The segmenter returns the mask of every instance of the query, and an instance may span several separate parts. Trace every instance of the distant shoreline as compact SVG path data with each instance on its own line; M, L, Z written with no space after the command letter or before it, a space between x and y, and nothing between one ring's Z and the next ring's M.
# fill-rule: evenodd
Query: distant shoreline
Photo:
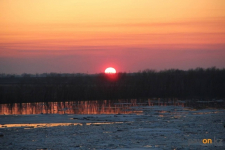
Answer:
M186 71L174 69L157 72L153 70L147 70L135 73L117 73L108 75L103 73L94 75L82 74L55 74L51 73L44 76L33 76L26 74L19 77L11 75L5 75L1 74L0 79L0 95L1 103L47 102L60 101L94 100L115 99L160 97L163 98L185 98L208 99L218 99L225 98L225 69L210 68L206 69L199 68Z

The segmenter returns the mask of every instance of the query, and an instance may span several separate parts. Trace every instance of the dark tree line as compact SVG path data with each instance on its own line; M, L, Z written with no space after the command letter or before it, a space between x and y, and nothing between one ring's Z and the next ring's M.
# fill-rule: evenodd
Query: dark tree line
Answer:
M86 100L111 99L144 98L160 97L181 98L198 98L202 99L213 98L225 98L225 69L210 68L206 69L198 68L186 71L173 69L157 72L153 70L145 70L141 72L133 73L118 73L115 75L97 74L93 75L83 74L61 74L51 73L44 76L24 74L18 77L14 75L0 75L0 103L25 102L38 102L63 101Z

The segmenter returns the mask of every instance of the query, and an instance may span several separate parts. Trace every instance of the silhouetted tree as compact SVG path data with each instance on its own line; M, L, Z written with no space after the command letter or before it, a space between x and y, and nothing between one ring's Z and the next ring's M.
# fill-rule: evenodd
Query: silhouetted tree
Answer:
M126 98L149 98L153 97L190 98L200 98L204 99L211 98L225 98L225 69L218 69L214 67L205 69L201 68L191 69L186 71L182 70L174 69L159 71L159 72L152 70L146 70L135 73L120 73L110 76L102 73L93 75L83 74L62 74L52 73L48 74L46 73L37 75L23 74L21 76L1 74L0 79L0 103L25 102L38 102L63 101L86 100L111 99Z

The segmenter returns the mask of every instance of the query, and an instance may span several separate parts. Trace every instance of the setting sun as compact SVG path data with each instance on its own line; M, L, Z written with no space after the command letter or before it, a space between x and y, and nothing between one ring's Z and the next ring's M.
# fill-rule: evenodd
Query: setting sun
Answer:
M105 73L109 74L113 74L117 72L116 71L114 68L110 67L108 67L105 71Z

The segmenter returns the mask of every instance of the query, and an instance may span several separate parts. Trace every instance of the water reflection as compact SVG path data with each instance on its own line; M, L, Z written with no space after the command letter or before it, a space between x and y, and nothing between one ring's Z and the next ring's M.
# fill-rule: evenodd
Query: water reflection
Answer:
M225 103L223 100L207 101L188 100L168 99L120 99L118 100L105 100L85 101L81 101L59 102L51 102L43 103L45 102L31 103L22 103L4 104L0 104L0 114L8 115L15 114L17 115L22 114L22 115L29 114L128 114L133 113L138 114L143 112L131 108L142 106L167 106L171 105L175 106L188 107L195 109L208 108L225 108Z
M86 126L93 125L98 125L113 124L120 124L124 122L98 122L96 123L37 123L21 124L5 124L0 126L0 128L6 128L17 127L21 127L25 129L41 128L51 127L62 126L72 126L81 125L79 126L88 125Z

